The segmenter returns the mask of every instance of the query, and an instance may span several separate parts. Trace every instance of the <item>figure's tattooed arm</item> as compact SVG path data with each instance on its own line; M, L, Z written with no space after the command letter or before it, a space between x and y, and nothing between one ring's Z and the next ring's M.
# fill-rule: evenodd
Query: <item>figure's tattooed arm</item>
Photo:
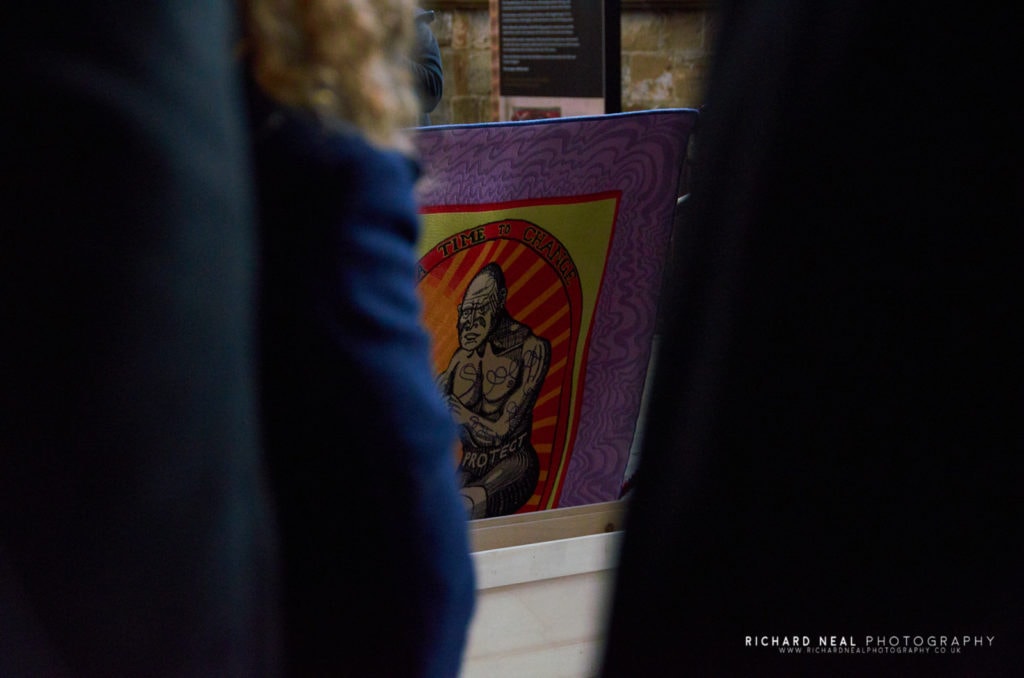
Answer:
M449 404L454 417L477 446L491 446L499 444L519 428L523 421L529 418L547 373L550 359L550 344L542 338L531 336L523 344L521 361L514 369L510 368L509 373L500 375L484 374L484 381L502 379L515 379L518 383L508 395L495 413L488 415L477 413L464 406L458 398L449 398Z

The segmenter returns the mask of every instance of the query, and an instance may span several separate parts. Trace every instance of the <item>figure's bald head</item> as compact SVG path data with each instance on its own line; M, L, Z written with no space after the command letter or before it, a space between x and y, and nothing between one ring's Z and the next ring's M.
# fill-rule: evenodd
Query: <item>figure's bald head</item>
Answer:
M479 280L489 278L494 284L500 292L505 292L507 288L503 270L499 264L492 262L484 266L476 275L471 285Z
M459 308L458 325L460 344L464 350L475 350L486 340L494 326L497 316L503 311L507 294L504 273L497 263L490 263L480 270L471 281L467 288Z

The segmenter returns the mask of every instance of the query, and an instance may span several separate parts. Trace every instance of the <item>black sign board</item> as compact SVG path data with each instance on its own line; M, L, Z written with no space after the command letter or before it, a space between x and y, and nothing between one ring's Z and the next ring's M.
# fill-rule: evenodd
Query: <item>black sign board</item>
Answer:
M560 99L596 100L596 113L616 112L620 107L619 80L619 0L498 0L499 71L500 95L504 98L530 98L538 102Z

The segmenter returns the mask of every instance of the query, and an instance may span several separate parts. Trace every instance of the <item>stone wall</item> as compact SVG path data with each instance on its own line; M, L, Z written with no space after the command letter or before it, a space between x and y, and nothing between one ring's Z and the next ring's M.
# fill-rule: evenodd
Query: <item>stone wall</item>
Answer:
M698 107L703 104L703 92L707 75L713 24L711 10L688 8L696 3L679 2L679 8L671 8L672 2L660 2L657 9L646 9L643 2L622 2L621 33L622 109L627 111L672 107ZM487 1L425 2L423 6L435 9L436 19L432 27L441 47L445 76L445 91L441 102L431 117L434 124L482 122L494 119L491 85L491 28Z

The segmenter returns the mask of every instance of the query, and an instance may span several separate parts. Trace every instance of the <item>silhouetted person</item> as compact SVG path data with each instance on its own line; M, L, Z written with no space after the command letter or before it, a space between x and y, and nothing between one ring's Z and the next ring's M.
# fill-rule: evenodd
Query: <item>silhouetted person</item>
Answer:
M438 41L430 26L435 18L435 13L429 10L417 9L415 16L415 38L412 55L409 62L413 78L413 84L420 102L420 115L418 125L430 125L430 113L435 110L443 95L444 73L442 58Z
M656 373L635 495L631 499L603 675L618 676L996 676L1017 671L1023 646L1021 580L1021 293L1019 113L1013 100L1018 39L1010 9L989 7L937 13L927 3L772 1L724 3L697 155L691 213L677 236L677 274L666 319L665 347ZM748 637L795 636L849 635L863 647L868 635L981 637L958 654L782 655L777 649L748 647Z
M0 239L0 607L0 676L278 676L275 655L275 552L259 455L253 361L254 223L240 74L236 65L234 2L142 3L113 0L66 3L44 0L20 7L0 29L0 71L11 98L4 107Z

